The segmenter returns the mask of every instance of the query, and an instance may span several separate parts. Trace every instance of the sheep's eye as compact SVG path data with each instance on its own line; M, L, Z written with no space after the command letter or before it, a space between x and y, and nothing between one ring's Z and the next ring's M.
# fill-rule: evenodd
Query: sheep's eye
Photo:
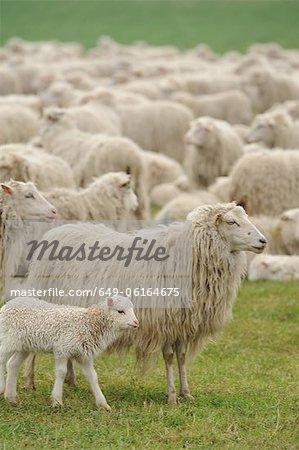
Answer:
M26 196L24 197L29 198L33 198L34 199L35 198L33 194L33 193L30 192L24 195Z
M130 188L130 182L127 182L123 184L122 183L121 188Z
M125 311L121 310L116 311L120 314L125 314Z
M238 225L236 221L228 221L227 224L230 225L234 225L234 224Z

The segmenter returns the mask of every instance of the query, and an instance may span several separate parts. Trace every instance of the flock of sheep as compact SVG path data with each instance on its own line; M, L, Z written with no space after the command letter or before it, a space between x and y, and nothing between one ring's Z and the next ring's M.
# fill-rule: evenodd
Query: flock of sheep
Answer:
M55 382L52 394L53 405L62 404L63 379L74 385L75 377L72 361L77 360L93 391L97 404L110 408L101 392L92 359L107 348L119 349L136 348L138 359L142 362L161 350L166 364L168 402L177 402L173 368L174 355L178 362L181 396L191 398L186 371L186 354L192 355L221 331L232 315L232 307L242 278L246 273L250 280L262 279L287 280L299 277L299 51L283 49L275 43L251 46L244 55L232 51L219 57L204 44L184 52L172 47L151 47L142 41L126 47L103 36L87 53L77 43L63 44L55 41L35 43L12 37L0 51L0 218L0 258L3 276L5 260L11 275L19 269L6 250L7 239L14 241L16 224L26 234L26 219L97 221L105 220L150 219L152 204L160 209L155 217L162 225L155 230L169 240L178 238L178 220L190 220L192 227L192 304L190 308L135 308L136 319L130 299L110 298L98 307L91 306L95 299L77 296L71 305L63 305L67 299L50 297L44 302L29 298L11 300L0 312L0 390L9 401L16 402L16 373L26 357L25 385L33 389L35 353L48 350L55 355ZM32 262L28 269L27 284L48 290L52 275L57 271L57 287L67 290L69 276L76 278L79 268L74 264L63 269L46 259ZM98 236L95 224L77 224L54 227L43 236L49 240L57 239L61 246ZM100 286L108 272L97 262L85 267L86 276L91 273L95 285ZM100 240L115 233L115 238L124 243L129 236L102 225ZM153 270L153 266L143 267L132 265L131 272ZM126 272L117 274L120 283L126 284ZM1 277L0 291L5 292L5 276ZM72 331L70 323L77 321L82 324ZM115 278L115 268L112 264L108 271ZM15 238L14 252L18 251L19 241ZM7 361L7 379L5 384L4 369ZM85 337L77 340L78 331Z

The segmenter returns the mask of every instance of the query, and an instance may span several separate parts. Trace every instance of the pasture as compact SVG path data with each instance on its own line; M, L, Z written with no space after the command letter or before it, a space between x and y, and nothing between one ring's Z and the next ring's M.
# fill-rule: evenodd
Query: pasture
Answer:
M298 283L259 282L255 283L244 282L234 309L234 320L226 329L216 344L210 344L202 354L197 357L190 369L190 381L194 400L190 402L181 402L178 406L166 405L163 390L165 386L163 362L160 358L151 371L143 375L135 369L133 356L120 358L116 355L100 357L96 364L103 390L113 409L111 413L97 410L85 380L79 375L77 389L65 387L64 410L52 410L49 400L53 379L53 367L50 355L39 357L37 364L37 391L30 392L20 388L23 380L19 379L19 393L20 403L18 407L9 406L0 398L1 415L0 430L1 448L85 449L137 449L144 448L159 449L261 449L266 450L297 449L299 441L298 354L298 334L299 318Z

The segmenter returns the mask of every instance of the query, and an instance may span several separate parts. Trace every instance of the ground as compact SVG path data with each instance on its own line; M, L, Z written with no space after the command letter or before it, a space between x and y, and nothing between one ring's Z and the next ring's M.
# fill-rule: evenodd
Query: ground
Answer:
M105 0L94 1L90 0L0 0L0 40L3 44L9 37L16 35L35 40L58 39L69 41L79 41L88 47L95 45L98 35L110 35L124 43L130 43L135 40L145 40L153 44L169 44L184 48L192 47L200 42L206 42L217 52L236 50L244 51L248 45L258 41L264 42L275 41L286 47L298 47L299 1L261 0Z
M109 413L95 408L92 396L85 381L80 375L77 389L65 387L64 408L53 412L49 400L53 379L51 356L42 356L37 359L37 389L34 393L22 389L22 378L19 379L19 407L8 406L1 397L0 443L2 449L59 449L191 449L294 450L299 448L299 368L298 363L299 313L298 282L281 283L269 282L246 283L242 286L234 311L234 319L217 342L209 345L202 354L197 357L189 369L191 386L194 400L190 402L180 402L179 406L166 405L164 391L165 385L163 364L161 358L150 372L142 376L136 369L132 355L120 358L116 355L99 358L96 365L101 381L102 388L113 410Z

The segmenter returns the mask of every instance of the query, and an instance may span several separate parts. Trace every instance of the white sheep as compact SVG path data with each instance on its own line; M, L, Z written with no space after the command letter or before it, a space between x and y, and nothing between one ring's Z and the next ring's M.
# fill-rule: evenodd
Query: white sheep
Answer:
M212 194L218 198L220 202L229 202L230 200L230 179L227 175L223 177L217 177L215 182L211 185L209 186L207 190Z
M186 92L181 92L175 93L172 97L174 100L190 108L193 112L195 118L203 116L207 116L226 121L232 124L249 124L253 114L250 99L245 94L238 90L230 90L226 91L207 95L193 96Z
M71 188L75 187L75 182L73 172L67 162L57 156L51 155L39 148L24 144L9 144L0 146L0 180L6 180L13 178L22 181L31 181L35 183L40 190L48 190L54 187L66 187Z
M154 205L162 207L175 198L182 194L191 190L190 182L187 176L183 175L175 180L174 182L170 183L162 183L154 187L150 193L150 200Z
M87 187L78 191L70 189L62 188L54 189L44 195L57 209L59 214L59 218L66 220L121 220L130 217L130 213L136 210L138 204L136 195L130 186L130 175L120 172L110 172L96 179Z
M299 149L299 122L294 122L290 115L282 109L277 109L257 116L249 130L247 137L247 141L250 143L260 143L269 148L274 148L276 147L288 149Z
M248 278L250 281L263 280L287 281L294 280L299 280L299 256L279 255L266 254L264 255L259 255L254 257L249 265Z
M141 149L133 142L126 138L120 137L112 137L100 134L89 134L78 130L70 119L65 115L63 111L55 108L51 108L45 114L45 119L41 137L44 148L52 154L59 156L67 161L74 170L75 178L78 185L84 186L89 185L93 178L111 171L121 171L131 173L132 186L138 198L138 207L135 214L139 218L146 218L148 214L147 174Z
M0 126L1 130L0 139L0 145L6 144L10 143L27 142L38 133L39 129L39 120L37 115L31 109L24 106L15 105L0 105Z
M162 350L167 369L167 386L168 402L176 403L176 395L173 374L173 356L176 351L178 361L181 385L181 393L186 399L190 397L185 364L187 349L191 354L199 350L211 338L216 337L226 324L231 320L232 306L237 294L246 262L244 251L262 252L266 243L264 236L251 224L242 208L233 203L198 207L187 216L192 226L192 242L193 252L187 260L181 255L173 254L176 264L171 278L178 283L184 270L190 268L192 275L193 294L189 293L192 298L191 308L171 308L171 303L166 309L161 308L162 297L158 296L155 302L156 308L139 308L136 313L141 326L136 334L127 333L119 341L117 347L125 348L132 345L136 347L140 360L145 360L152 354ZM40 260L34 259L30 266L28 285L37 289L46 289L55 283L55 287L68 290L70 286L69 280L72 279L72 287L82 286L81 282L87 275L89 280L89 288L100 285L104 287L113 279L119 290L127 287L131 279L142 280L150 274L152 285L156 287L166 282L165 272L158 263L133 259L129 267L124 267L116 263L107 265L98 260L82 264L74 260L63 266L49 260L47 250ZM132 240L136 235L114 232L110 229L90 224L63 225L46 233L43 238L51 242L57 239L61 247L72 246L81 241L87 245L98 241L100 245L116 244L126 248L132 244ZM166 248L170 245L174 252L173 242L179 242L187 223L174 223L167 227L159 227L153 230L139 230L136 234L142 238L154 238ZM88 306L93 299L85 296L71 298L75 305ZM63 297L55 297L50 294L47 300L62 303L67 300ZM188 290L184 280L183 288ZM184 249L187 241L183 241Z
M154 187L163 183L168 183L175 182L179 178L185 176L184 171L182 167L178 162L171 158L164 155L149 151L144 151L143 155L148 172L148 188L150 193Z
M295 208L299 207L299 152L290 150L267 150L259 152L250 152L245 154L234 166L230 174L230 200L234 200L243 206L249 215L262 215L277 216L287 209Z
M133 303L127 298L118 296L113 298L109 298L100 306L95 305L88 308L68 307L60 308L50 305L45 308L39 299L29 298L18 298L7 303L0 311L0 393L4 393L6 400L12 403L16 403L17 392L16 388L18 371L22 363L30 352L52 352L55 360L55 381L52 393L52 403L53 407L62 405L63 385L67 369L67 363L69 358L75 359L79 364L82 371L89 383L95 398L96 406L103 406L107 411L111 410L99 386L96 372L92 361L118 338L122 331L128 328L138 328L138 322L133 310ZM5 385L4 375L5 365L7 361L7 377Z
M226 122L207 117L202 117L193 121L189 130L185 137L187 143L187 147L184 165L186 171L195 188L200 188L205 187L213 183L218 176L226 176L237 160L242 156L243 152L242 143L238 135L231 125Z

